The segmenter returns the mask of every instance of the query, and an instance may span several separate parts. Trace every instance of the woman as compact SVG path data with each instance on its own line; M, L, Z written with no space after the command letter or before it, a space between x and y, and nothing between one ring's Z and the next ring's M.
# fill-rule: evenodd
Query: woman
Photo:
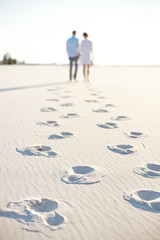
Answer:
M81 64L83 65L83 69L84 81L89 81L89 69L92 63L91 58L91 53L93 57L92 43L91 41L86 38L88 38L88 34L87 33L83 33L84 39L81 43L80 50L81 54L80 59Z

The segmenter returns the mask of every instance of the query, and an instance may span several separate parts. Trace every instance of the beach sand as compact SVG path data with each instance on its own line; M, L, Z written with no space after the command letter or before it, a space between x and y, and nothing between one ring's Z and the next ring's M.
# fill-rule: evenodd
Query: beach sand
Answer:
M90 82L83 82L82 69L79 67L78 82L68 82L68 66L0 66L0 192L0 240L44 240L49 239L60 240L129 240L159 240L160 236L159 220L160 216L160 119L160 67L95 67L91 68Z

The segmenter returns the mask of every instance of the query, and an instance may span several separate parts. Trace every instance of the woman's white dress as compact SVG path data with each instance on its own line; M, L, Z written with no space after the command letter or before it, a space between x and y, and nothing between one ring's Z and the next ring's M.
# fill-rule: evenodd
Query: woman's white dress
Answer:
M80 53L81 51L80 59L80 63L84 65L90 65L91 63L91 58L92 46L92 42L90 40L86 39L82 41L80 47Z

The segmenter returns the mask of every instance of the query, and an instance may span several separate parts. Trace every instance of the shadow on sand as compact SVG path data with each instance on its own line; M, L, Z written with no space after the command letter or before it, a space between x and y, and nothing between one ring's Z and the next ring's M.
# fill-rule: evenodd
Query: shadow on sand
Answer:
M53 83L41 84L34 85L24 86L17 87L7 88L1 88L0 91L1 92L11 91L20 90L33 88L37 88L50 86L54 86L64 84L68 84L68 82L55 82L57 83Z

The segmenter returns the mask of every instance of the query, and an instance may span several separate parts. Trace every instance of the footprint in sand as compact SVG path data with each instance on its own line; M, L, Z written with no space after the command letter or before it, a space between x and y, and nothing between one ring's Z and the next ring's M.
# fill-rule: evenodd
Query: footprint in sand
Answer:
M47 89L47 91L57 91L59 89L55 89L49 88L51 89Z
M69 137L75 135L73 133L69 132L61 132L61 136L62 135L65 137Z
M48 139L62 139L73 136L74 134L70 132L61 132L61 134L53 134L48 137Z
M112 104L107 104L103 107L118 107L116 105Z
M47 107L49 108L41 108L41 111L44 112L51 112L58 111L54 108L53 108Z
M63 91L63 93L71 93L71 91L70 90L67 90Z
M70 114L65 114L60 116L60 118L68 119L73 118L75 118L79 116L78 114L74 113L68 113Z
M149 163L143 166L140 166L136 168L132 171L135 171L133 172L144 177L152 178L159 177L160 175L160 166L159 164Z
M111 129L118 128L118 125L115 123L106 122L105 124L97 124L97 126L103 128L107 129Z
M147 211L156 212L160 212L160 193L159 191L149 190L139 190L129 193L124 193L124 199L126 200L135 207L140 208Z
M65 99L70 98L73 96L67 95L63 96L61 97L63 98L67 98Z
M43 125L53 127L57 127L60 125L56 122L58 121L44 121L42 122L37 122L38 125Z
M64 212L68 213L68 212L72 207L72 205L66 202L60 201L56 201L55 199L41 198L39 199L30 199L22 200L15 202L9 202L6 208L0 210L0 217L2 217L11 218L16 220L24 226L26 225L26 228L23 227L24 230L26 230L34 232L39 232L43 233L43 230L50 229L48 230L54 231L59 229L63 229L67 220L67 218L60 213L58 212Z
M124 133L127 137L132 138L137 138L148 137L148 135L146 135L140 132L130 132L128 133Z
M88 89L88 91L96 91L96 89Z
M74 103L63 103L65 104L61 104L60 106L65 107L69 107L74 106Z
M104 109L96 109L91 111L94 111L92 112L101 113L107 113L108 111Z
M40 200L31 200L29 207L31 211L32 210L36 212L50 212L55 210L58 208L58 204L57 201L55 201L48 199L43 198Z
M66 170L63 177L60 179L66 183L71 184L92 184L97 183L101 181L102 181L102 177L104 177L98 168L89 166L75 166L70 169Z
M130 118L126 116L116 116L118 117L113 117L110 119L117 121L121 121L130 120Z
M64 136L56 134L53 134L49 136L48 139L53 139L51 140L56 139L63 139L64 137Z
M55 101L56 102L60 100L58 99L52 98L50 99L46 99L46 101Z
M97 98L102 99L106 99L106 97L104 96L100 96Z
M98 103L98 101L96 100L85 100L85 102L92 103Z
M66 220L65 220L66 218L62 215L59 214L55 212L54 213L48 214L49 215L44 217L44 218L48 225L55 230L61 229L65 227L61 224L65 224Z
M126 144L122 144L124 145L117 145L111 146L107 146L108 149L116 153L123 154L124 155L128 154L132 154L132 153L136 152L134 148L134 146Z
M23 155L33 156L32 155L38 156L53 157L57 156L57 153L53 152L51 147L50 147L43 145L38 145L36 146L29 146L25 148L16 148L17 152L23 153L21 154Z
M97 96L97 93L91 93L93 94L89 94L92 96Z

